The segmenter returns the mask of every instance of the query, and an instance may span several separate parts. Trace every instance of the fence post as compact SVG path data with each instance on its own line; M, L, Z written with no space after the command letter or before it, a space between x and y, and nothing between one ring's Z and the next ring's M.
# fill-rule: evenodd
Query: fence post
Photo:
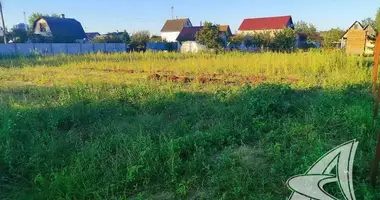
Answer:
M53 43L50 43L50 48L52 56L53 55L55 55L53 49Z
M18 55L17 44L15 42L13 46L15 55Z

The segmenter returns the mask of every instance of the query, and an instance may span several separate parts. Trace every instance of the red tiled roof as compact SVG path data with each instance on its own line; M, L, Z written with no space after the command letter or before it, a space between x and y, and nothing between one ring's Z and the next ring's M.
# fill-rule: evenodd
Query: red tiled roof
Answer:
M280 16L278 17L274 17L258 18L254 18L244 19L244 20L239 28L240 31L257 30L276 29L282 29L288 26L289 21L293 22L291 16Z

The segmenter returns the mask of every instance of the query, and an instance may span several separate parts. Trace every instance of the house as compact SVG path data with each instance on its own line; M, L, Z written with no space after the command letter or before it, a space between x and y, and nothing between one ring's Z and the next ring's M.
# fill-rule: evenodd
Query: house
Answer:
M204 27L200 26L195 26L193 27L184 27L176 39L176 41L178 41L180 43L188 41L196 41L196 34Z
M23 23L19 23L15 25L14 28L14 29L21 30L26 30L26 32L29 28L29 26L27 24Z
M269 32L273 37L275 33L287 28L291 28L294 29L294 24L291 16L279 16L277 17L253 18L244 19L238 30L238 34L245 34L245 35L265 32Z
M219 27L219 31L220 37L221 37L223 41L223 45L226 46L229 38L233 36L231 35L233 35L229 25L220 25Z
M161 31L161 35L162 39L168 42L175 42L183 28L188 27L192 27L192 23L191 23L190 19L186 18L185 19L181 19L167 20L163 27Z
M347 46L348 41L349 41L355 38L349 38L350 34L351 33L356 31L357 32L363 32L365 39L363 49L363 53L368 54L373 54L373 48L376 35L376 31L374 29L371 25L363 26L360 22L356 21L347 29L347 30L342 37L340 41L340 47L342 48L346 48Z
M36 35L39 35L52 38L53 42L64 43L71 43L75 42L82 41L87 37L81 24L81 23L74 19L69 18L65 18L65 15L61 15L60 17L40 17L36 19L33 25L33 30Z
M97 37L101 36L102 35L98 32L90 32L86 33L86 35L88 40L92 40Z
M187 41L196 41L196 34L204 27L202 26L194 26L192 27L186 27L182 29L176 40L177 41L181 43ZM232 33L229 26L227 25L222 25L224 26L219 26L219 34L223 41L223 44L226 45L227 43L228 38L232 36Z

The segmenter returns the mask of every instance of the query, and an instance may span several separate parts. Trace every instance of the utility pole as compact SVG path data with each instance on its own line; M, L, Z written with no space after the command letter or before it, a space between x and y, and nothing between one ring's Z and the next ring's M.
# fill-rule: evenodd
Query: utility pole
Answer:
M7 43L6 34L6 30L5 23L4 19L3 10L2 2L0 0L0 9L2 21L3 29L3 33L4 37L3 35L4 41L5 45Z

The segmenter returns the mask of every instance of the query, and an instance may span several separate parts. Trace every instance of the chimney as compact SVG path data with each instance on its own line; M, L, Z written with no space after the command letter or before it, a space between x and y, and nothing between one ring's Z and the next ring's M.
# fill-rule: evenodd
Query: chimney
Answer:
M61 14L60 17L60 18L64 19L65 18L65 14Z
M200 21L200 25L202 28L203 24L202 21Z

